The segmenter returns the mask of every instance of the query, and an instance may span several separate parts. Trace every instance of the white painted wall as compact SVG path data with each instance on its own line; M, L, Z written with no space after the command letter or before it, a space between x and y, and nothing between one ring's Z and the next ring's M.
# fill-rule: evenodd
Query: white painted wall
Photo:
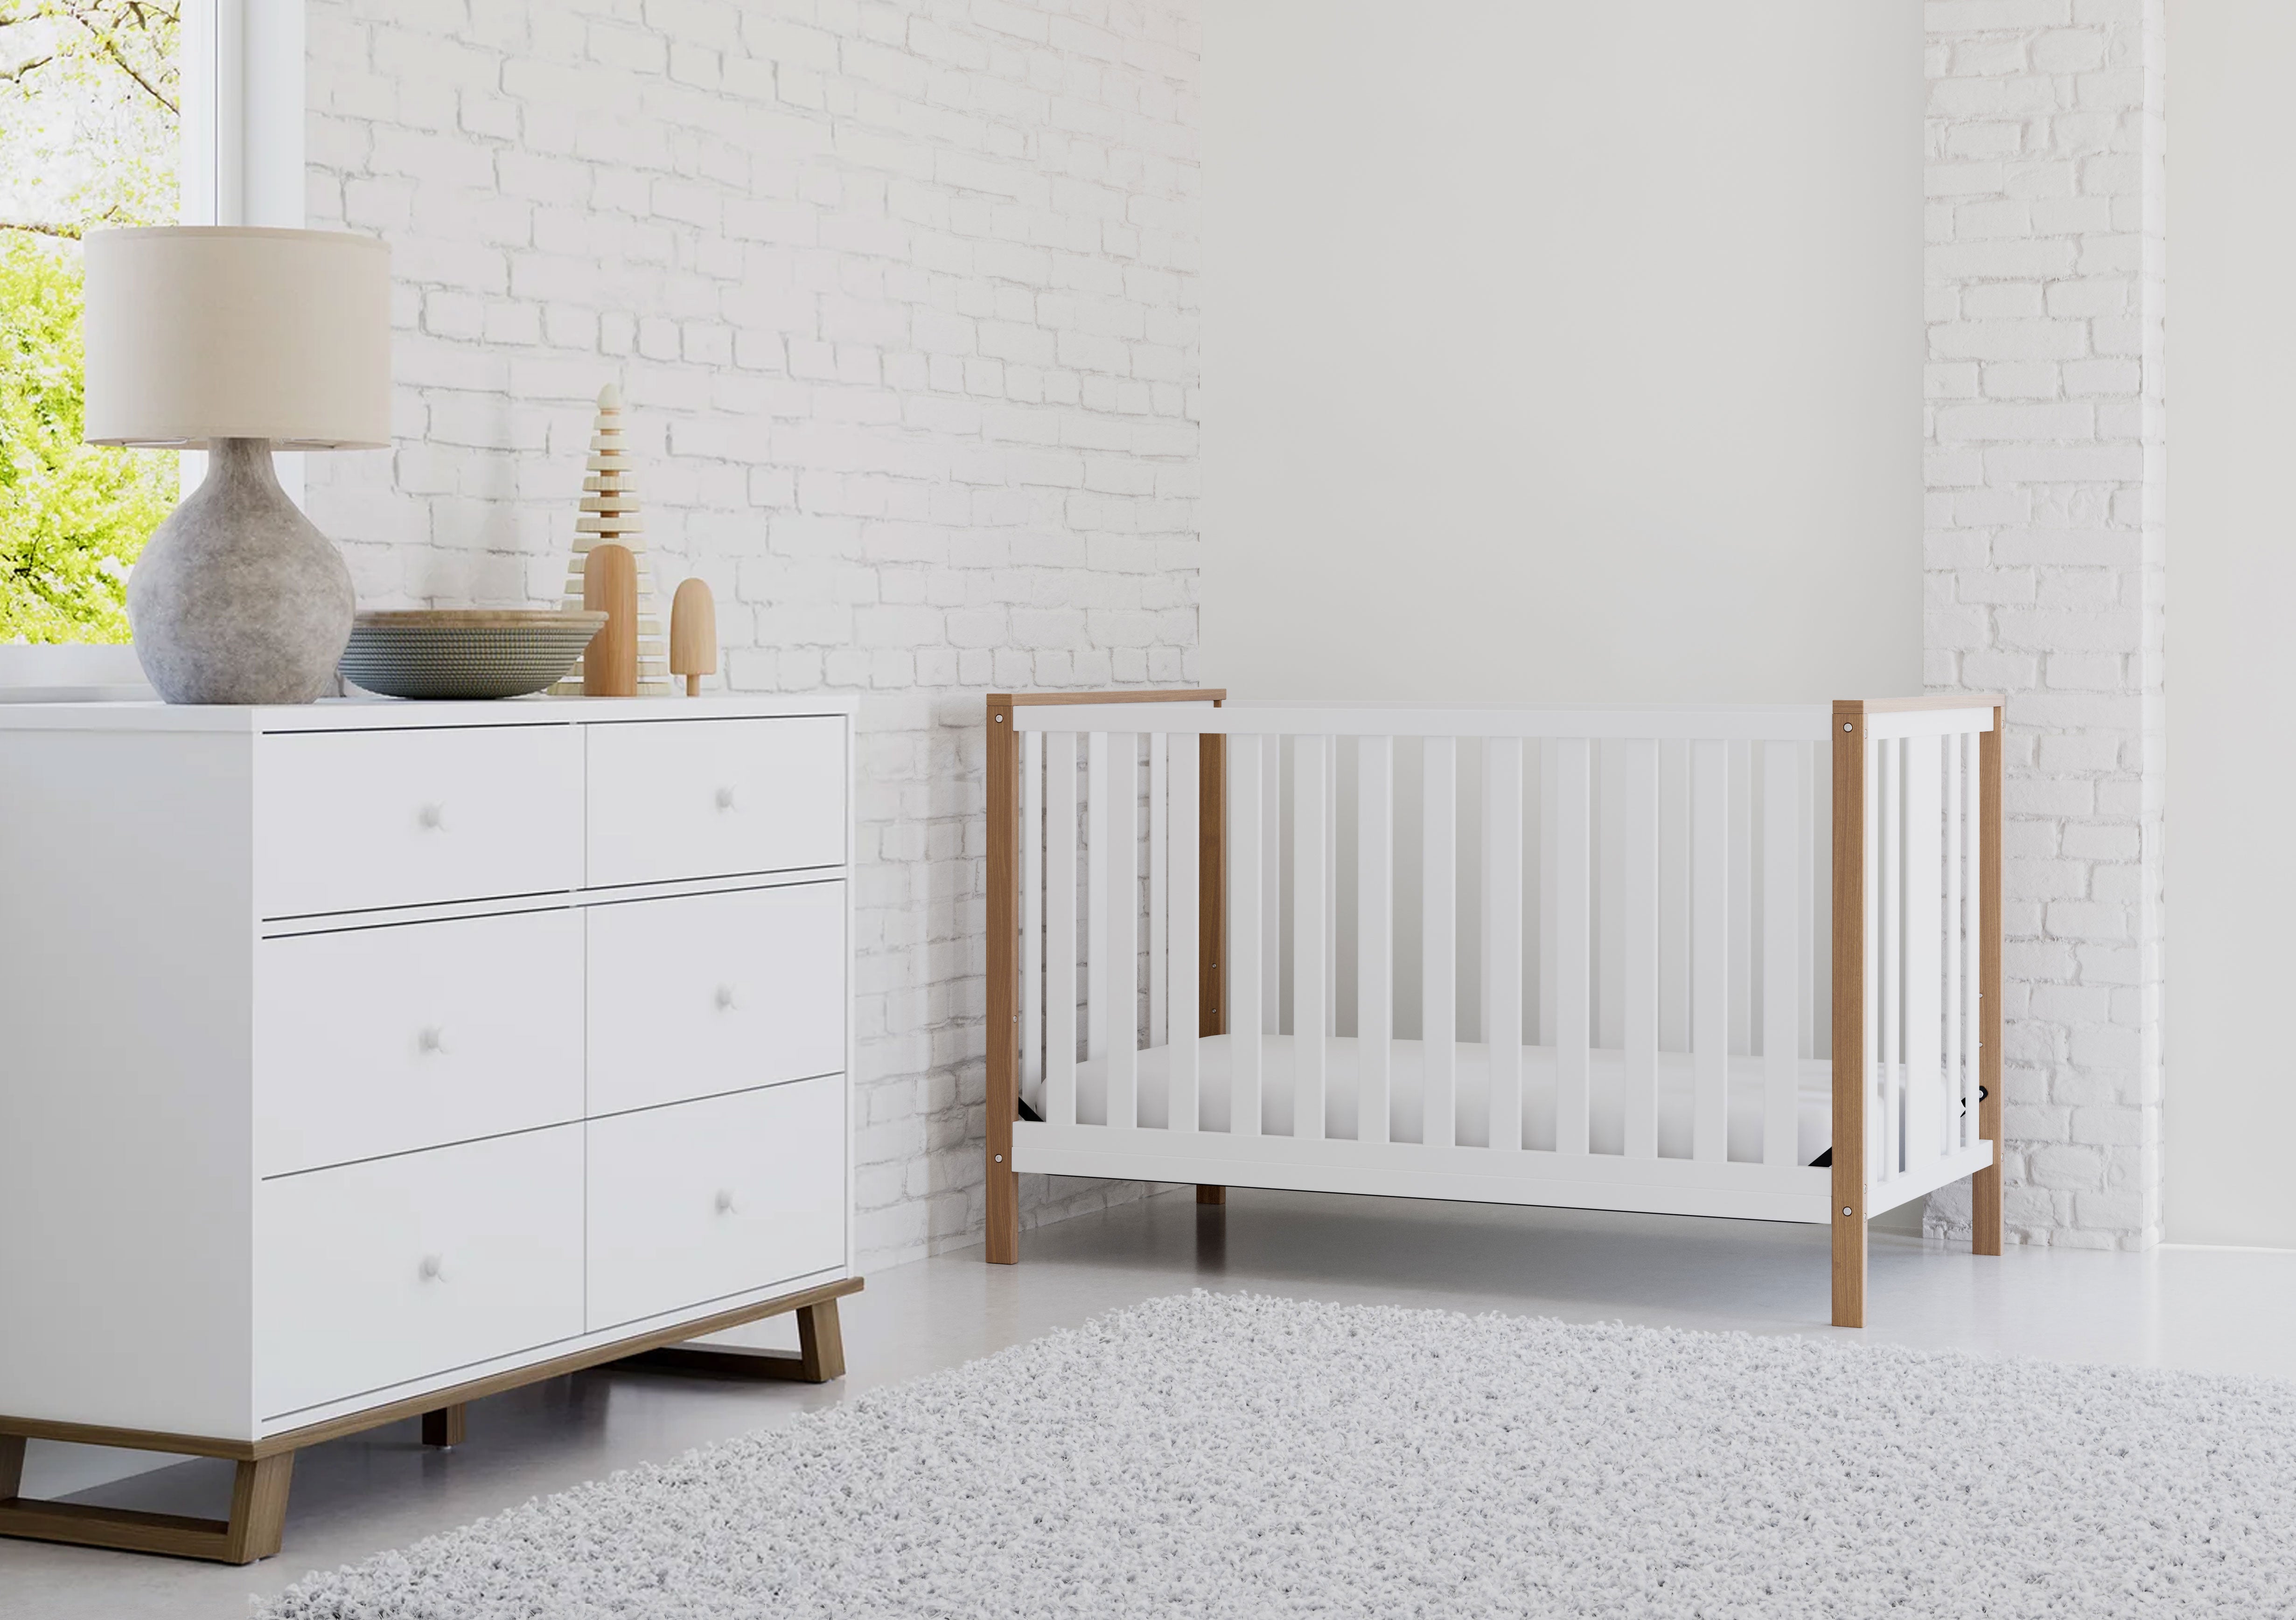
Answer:
M1922 12L1913 0L1873 6L1776 0L1751 9L1669 0L1628 8L1538 0L1227 0L1204 19L1203 673L1244 695L1531 700L1807 700L1918 690L1922 676ZM1462 983L1476 978L1479 941L1462 917ZM1417 985L1404 984L1399 1027L1416 1027ZM1399 954L1415 961L1414 912L1406 906Z
M2296 1056L2283 1028L2296 973L2296 939L2285 924L2296 902L2296 843L2288 836L2296 768L2289 743L2296 709L2296 664L2289 659L2288 604L2296 599L2296 547L2284 479L2296 419L2286 380L2296 369L2296 307L2286 292L2296 250L2296 176L2285 135L2286 86L2296 77L2296 10L2281 0L2181 0L2170 7L2170 339L2174 393L2169 788L2169 876L2173 933L2165 1124L2167 1232L2176 1241L2296 1247L2296 1183L2287 1170L2288 1142L2296 1139Z
M1753 8L1674 0L1626 6L1556 0L1225 0L1204 18L1204 675L1260 696L1792 700L1916 690L1921 678L1922 10L1914 1L1768 0Z

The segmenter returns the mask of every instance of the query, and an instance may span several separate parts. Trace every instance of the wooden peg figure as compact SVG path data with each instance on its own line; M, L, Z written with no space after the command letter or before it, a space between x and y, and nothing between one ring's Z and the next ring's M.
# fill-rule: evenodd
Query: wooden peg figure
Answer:
M673 675L684 675L687 697L699 696L701 676L718 672L718 645L713 594L705 581L692 577L680 584L673 596L668 664Z
M601 543L592 545L585 560L583 605L586 610L608 613L608 620L586 649L583 695L594 697L628 697L638 691L638 589L636 560L628 548L615 543Z

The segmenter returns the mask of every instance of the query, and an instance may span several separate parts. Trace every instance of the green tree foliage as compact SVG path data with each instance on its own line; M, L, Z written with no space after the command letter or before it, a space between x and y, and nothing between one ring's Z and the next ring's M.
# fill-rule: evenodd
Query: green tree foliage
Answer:
M0 0L0 642L123 642L129 636L124 605L127 571L176 499L177 459L172 453L129 452L83 445L82 274L78 241L86 227L167 223L174 219L180 99L177 59L181 8L171 0Z
M177 478L173 453L127 453L83 444L82 275L76 257L20 233L0 233L0 642L125 642L129 636L124 605L127 572L149 536L174 504Z

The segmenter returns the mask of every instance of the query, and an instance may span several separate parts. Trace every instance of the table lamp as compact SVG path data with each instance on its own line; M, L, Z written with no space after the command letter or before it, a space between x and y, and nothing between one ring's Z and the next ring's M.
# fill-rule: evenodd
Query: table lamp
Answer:
M273 446L299 450L387 447L390 440L389 248L378 239L340 233L230 227L166 227L88 232L86 250L86 438L96 444L207 448L207 477L156 529L129 575L127 602L137 659L158 693L171 703L303 703L328 693L351 629L355 593L343 558L278 485Z

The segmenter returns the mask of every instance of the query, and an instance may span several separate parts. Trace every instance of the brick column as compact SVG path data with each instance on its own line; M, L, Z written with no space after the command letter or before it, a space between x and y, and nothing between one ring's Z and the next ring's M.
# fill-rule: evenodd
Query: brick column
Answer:
M1933 689L2007 691L2005 1162L2008 1233L2026 1242L2142 1248L2160 1238L2164 474L2163 290L2164 0L1932 0L1928 5L1926 677ZM1931 1199L1930 1230L1967 1234L1967 1193L1956 1187Z

